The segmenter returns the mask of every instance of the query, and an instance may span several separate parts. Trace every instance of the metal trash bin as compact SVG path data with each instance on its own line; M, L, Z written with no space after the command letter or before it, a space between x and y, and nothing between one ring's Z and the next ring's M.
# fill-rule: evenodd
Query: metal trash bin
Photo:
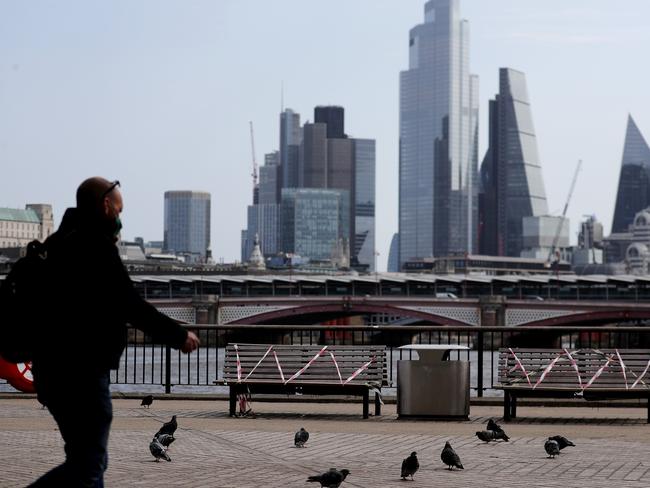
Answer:
M470 361L454 360L449 360L450 351L469 350L467 346L453 345L439 345L409 344L398 349L416 351L420 360L401 360L397 362L397 409L398 417L405 417L409 416L439 418L469 418L470 382Z

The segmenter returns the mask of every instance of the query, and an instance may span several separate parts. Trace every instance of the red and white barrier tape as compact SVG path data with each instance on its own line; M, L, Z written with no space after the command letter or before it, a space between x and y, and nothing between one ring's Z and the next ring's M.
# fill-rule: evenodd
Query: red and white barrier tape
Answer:
M512 349L513 348L509 348L509 350L513 357L516 363L516 366L512 371L517 367L521 369L530 387L532 384L529 377L529 373L528 373L519 359Z
M572 366L576 372L580 388L582 388L582 380L577 363L570 352L565 347L564 351L568 358ZM575 350L574 353L576 352Z
M241 383L242 379L241 377L242 375L241 364L238 349L238 345L234 343L234 348L236 355L236 361L237 379L237 383Z
M309 368L314 361L324 353L328 346L324 346L308 363L293 375L287 380L283 383L286 384L290 382L298 377L305 371Z
M624 380L626 390L628 389L628 385L627 376L625 368L626 368L624 363L621 357L618 349L615 349L616 354L620 365Z
M348 378L341 384L345 385L351 381L364 371L377 359L374 355L368 362L363 365L357 370Z
M636 379L631 388L632 389L639 383L648 371L650 368L650 360L649 360L645 368L639 377Z
M339 379L341 384L343 384L343 380L341 374L338 364L334 355L331 351L329 351L329 355L330 355L333 362L335 366Z
M533 387L534 390L544 379L548 373L552 370L554 366L561 358L564 354L565 353L559 353L544 370L539 378Z
M277 367L278 368L281 379L282 382L285 383L285 378L279 360L275 351L273 351L273 353Z
M589 381L582 389L583 391L593 384L595 381L603 372L609 365L613 360L613 356L608 356L607 359L606 363L599 369Z
M244 379L245 382L253 373L268 355L271 351L273 349L273 345L271 345L263 356L258 362L252 369Z

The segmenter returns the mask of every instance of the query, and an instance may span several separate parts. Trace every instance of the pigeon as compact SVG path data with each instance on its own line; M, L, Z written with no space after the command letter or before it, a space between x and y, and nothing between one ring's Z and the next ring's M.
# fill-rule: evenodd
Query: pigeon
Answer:
M497 435L494 431L490 430L486 430L482 431L477 431L475 434L479 440L489 443L491 441L495 441L496 439L496 435Z
M302 426L298 432L296 432L294 439L294 443L296 447L304 447L309 438L309 434Z
M416 455L417 453L415 451L410 454L410 456L404 459L402 463L401 470L401 477L405 480L409 475L413 481L413 475L418 471L419 467L419 463Z
M555 458L555 456L560 454L560 450L558 442L549 437L547 441L545 442L544 446L545 450L549 456L549 458Z
M459 457L452 447L448 441L447 441L444 448L441 453L441 459L445 465L447 465L449 470L453 470L454 466L460 469L464 469Z
M173 436L177 428L177 426L176 415L173 415L171 420L169 421L171 422L164 423L155 436L157 437L162 434L168 434Z
M152 395L147 395L142 399L141 404L142 407L149 408L153 402L154 399Z
M494 432L496 434L494 438L495 440L500 439L505 441L509 441L509 436L507 436L505 432L501 427L501 426L491 419L489 419L487 425L487 430Z
M571 446L575 447L575 444L567 439L566 437L559 435L555 435L557 436L549 437L550 440L553 440L557 442L560 450L561 450L569 446Z
M166 448L167 448L175 441L175 437L173 435L169 434L158 434L153 438L155 439L162 445Z
M331 468L330 470L322 474L308 477L307 482L319 482L321 487L322 488L339 488L341 484L346 478L350 473L348 469L343 469L339 471L335 468Z
M158 463L161 458L171 463L171 459L167 453L163 445L155 438L151 442L149 447L152 454Z
M496 423L493 419L490 418L488 421L487 426L487 430L495 431L499 431L503 430L500 425Z

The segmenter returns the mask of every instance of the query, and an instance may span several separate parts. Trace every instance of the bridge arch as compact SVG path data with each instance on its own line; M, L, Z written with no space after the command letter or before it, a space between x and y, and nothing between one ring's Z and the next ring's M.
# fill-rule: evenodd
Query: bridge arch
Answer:
M404 317L411 317L423 320L435 325L449 325L456 326L479 325L475 323L470 323L429 311L424 307L417 309L390 305L351 303L324 303L320 304L309 304L266 311L229 321L228 324L279 324L300 317L319 317L321 321L328 320L339 317L380 313Z

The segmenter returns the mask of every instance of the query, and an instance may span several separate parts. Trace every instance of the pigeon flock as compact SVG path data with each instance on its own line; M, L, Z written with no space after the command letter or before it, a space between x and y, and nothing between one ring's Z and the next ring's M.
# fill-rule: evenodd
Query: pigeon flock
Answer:
M171 463L171 459L167 452L170 446L175 440L174 435L178 427L177 416L173 415L170 421L163 424L153 438L150 444L150 451L157 463L162 459ZM320 484L320 488L339 488L351 472L347 469L330 468L329 470L318 475L309 476L306 481ZM485 430L477 431L475 435L481 441L488 443L495 441L508 442L510 438L499 424L489 418ZM561 449L576 445L562 435L549 436L544 444L544 448L549 458L553 459L560 454ZM464 467L459 456L447 440L439 457L448 470L452 471L456 468L463 471ZM416 451L414 451L402 461L400 475L402 480L413 479L420 467ZM310 436L303 426L294 434L294 447L299 448L304 448ZM141 406L150 406L153 400L153 396L147 396L142 401Z

